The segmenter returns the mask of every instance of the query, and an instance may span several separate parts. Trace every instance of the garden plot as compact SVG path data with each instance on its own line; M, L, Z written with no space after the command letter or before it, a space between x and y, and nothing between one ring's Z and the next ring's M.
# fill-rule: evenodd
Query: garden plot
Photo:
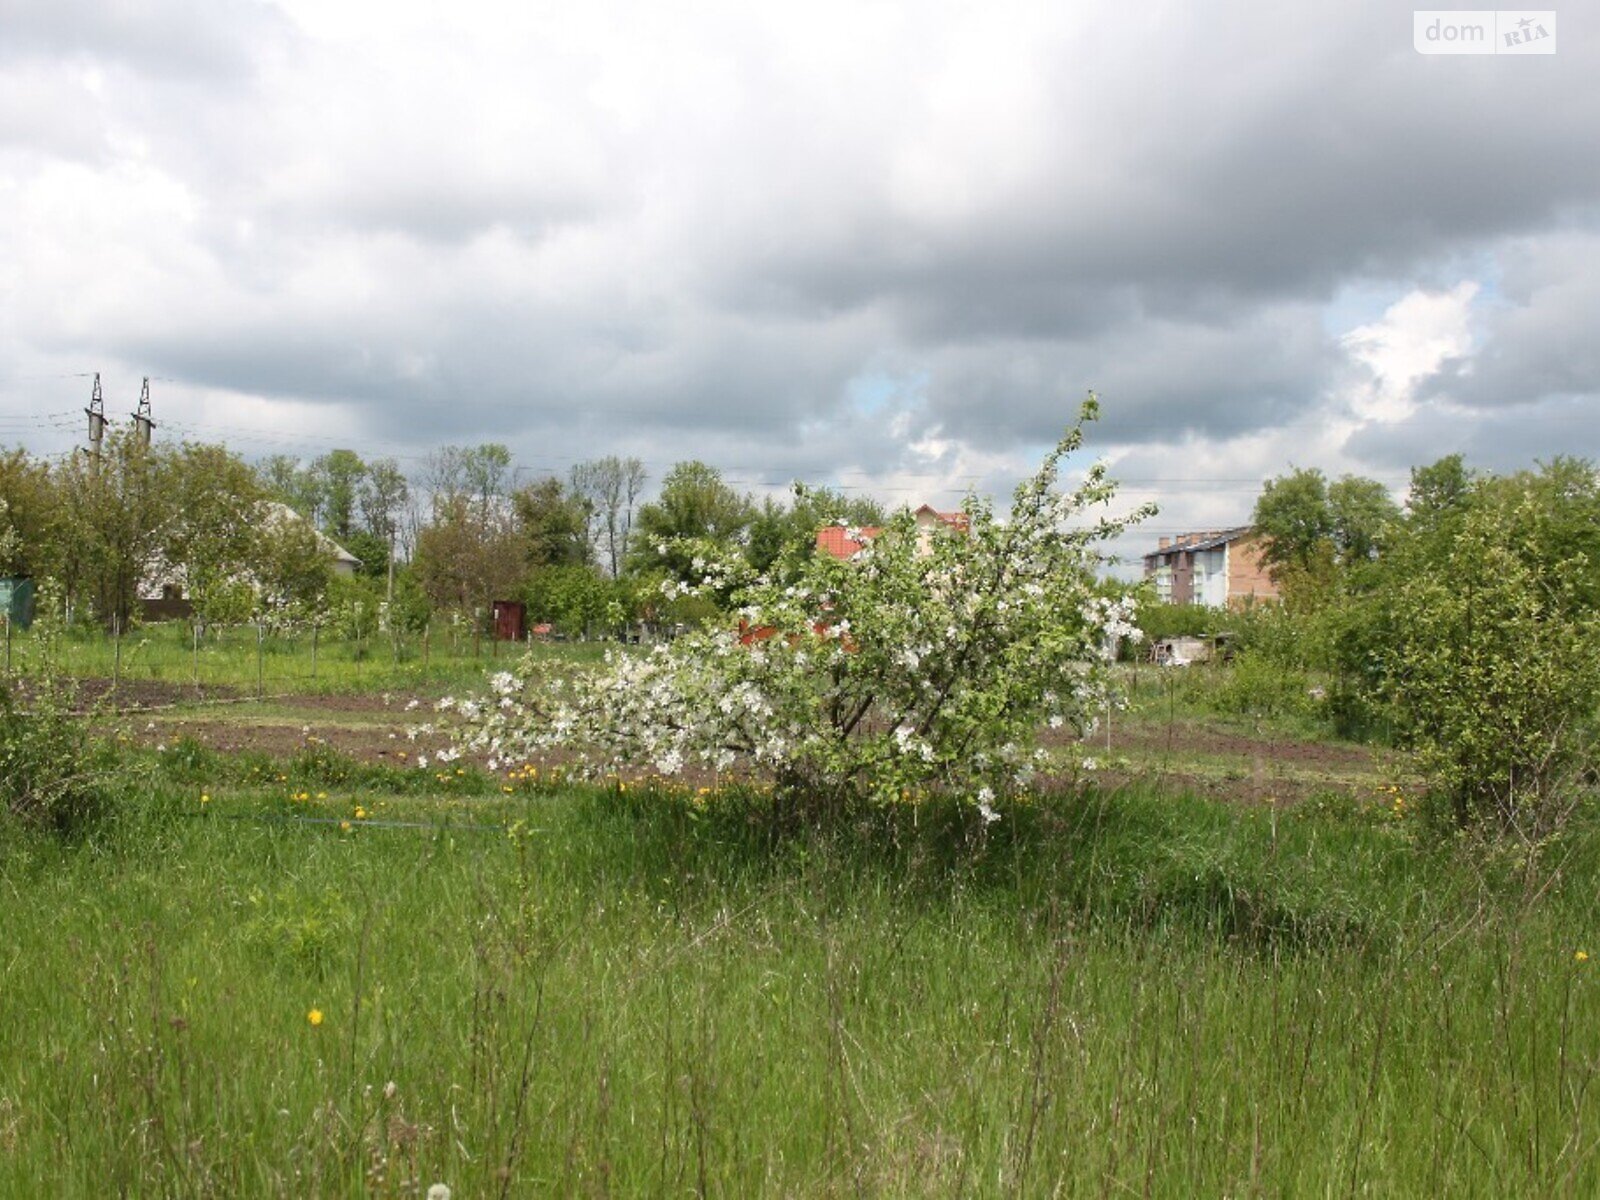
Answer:
M1378 788L1409 779L1411 771L1403 756L1385 749L1299 737L1281 730L1242 731L1219 718L1187 718L1175 723L1119 716L1112 725L1109 751L1104 728L1083 740L1063 731L1040 730L1041 743L1050 749L1057 768L1046 775L1048 784L1096 781L1108 786L1157 781L1169 789L1246 802L1291 804L1329 793L1358 798L1373 795ZM187 738L222 753L254 752L281 759L315 744L361 763L403 765L420 754L431 756L449 743L442 734L411 734L432 716L433 696L387 692L291 696L265 701L239 700L223 703L171 703L162 710L123 714L123 731L140 745L156 746ZM1092 771L1081 768L1085 758L1094 762Z

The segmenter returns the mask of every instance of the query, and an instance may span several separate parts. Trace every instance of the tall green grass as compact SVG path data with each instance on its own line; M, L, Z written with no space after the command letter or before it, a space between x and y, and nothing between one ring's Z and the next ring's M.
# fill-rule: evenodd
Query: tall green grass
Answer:
M1596 951L1598 831L1581 823L1537 867L1432 841L1388 811L1268 813L1143 792L1045 796L985 830L966 809L940 805L863 816L851 827L779 837L747 799L613 789L503 793L482 779L454 799L386 789L383 776L301 775L328 794L292 811L331 819L361 806L395 825L297 823L266 785L206 787L206 761L164 765L128 791L116 817L76 846L39 838L0 842L0 1195L413 1195L443 1181L459 1196L562 1194L871 1195L1596 1194L1600 981L1576 951Z

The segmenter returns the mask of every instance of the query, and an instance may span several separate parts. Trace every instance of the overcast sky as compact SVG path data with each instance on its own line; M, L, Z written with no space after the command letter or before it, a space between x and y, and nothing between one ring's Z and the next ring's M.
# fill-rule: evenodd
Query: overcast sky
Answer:
M487 0L0 0L0 443L55 454L81 441L90 372L101 371L111 413L128 413L149 375L159 436L224 442L249 457L347 447L414 467L436 445L504 441L529 474L610 453L639 455L657 480L675 460L700 457L752 490L801 479L865 488L890 503L954 505L967 487L1007 493L1095 387L1106 412L1091 441L1136 498L1163 505L1143 536L1244 522L1263 479L1298 466L1372 474L1402 492L1408 467L1459 450L1477 465L1506 470L1563 452L1600 457L1600 38L1590 6L1563 11L1554 56L1422 56L1412 47L1412 4L1114 3L494 3Z

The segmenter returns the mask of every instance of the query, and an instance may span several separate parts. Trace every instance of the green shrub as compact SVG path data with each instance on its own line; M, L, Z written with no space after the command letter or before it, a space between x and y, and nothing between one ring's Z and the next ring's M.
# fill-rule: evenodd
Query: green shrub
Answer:
M1143 652L1154 642L1181 636L1209 637L1229 629L1236 614L1202 605L1150 603L1141 602L1137 610L1137 624L1144 636L1142 643L1126 643L1131 651Z
M1592 519L1600 506L1600 480L1591 466L1557 462L1537 476L1523 475L1479 486L1459 522L1429 542L1418 542L1390 594L1393 637L1384 664L1382 692L1430 777L1435 793L1447 800L1458 825L1487 821L1536 837L1548 832L1580 795L1582 774L1593 758L1600 701L1600 621L1594 605L1600 586L1600 547Z
M1313 715L1317 705L1307 676L1302 672L1274 661L1260 651L1239 655L1230 666L1222 669L1221 682L1212 695L1212 706L1222 713L1257 717L1300 716Z
M0 801L9 817L31 826L67 833L75 832L102 812L106 801L102 769L95 761L84 724L72 712L67 692L50 679L35 682L24 698L8 686L0 685Z

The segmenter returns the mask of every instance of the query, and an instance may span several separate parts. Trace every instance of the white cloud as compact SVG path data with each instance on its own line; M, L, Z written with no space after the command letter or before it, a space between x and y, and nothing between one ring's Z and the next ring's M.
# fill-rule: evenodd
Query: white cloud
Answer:
M1464 357L1471 352L1472 305L1481 285L1469 279L1444 292L1413 290L1390 306L1380 320L1352 329L1341 338L1341 344L1352 360L1370 372L1370 377L1352 388L1346 398L1352 413L1360 421L1397 422L1415 411L1417 385L1437 373L1446 360Z

